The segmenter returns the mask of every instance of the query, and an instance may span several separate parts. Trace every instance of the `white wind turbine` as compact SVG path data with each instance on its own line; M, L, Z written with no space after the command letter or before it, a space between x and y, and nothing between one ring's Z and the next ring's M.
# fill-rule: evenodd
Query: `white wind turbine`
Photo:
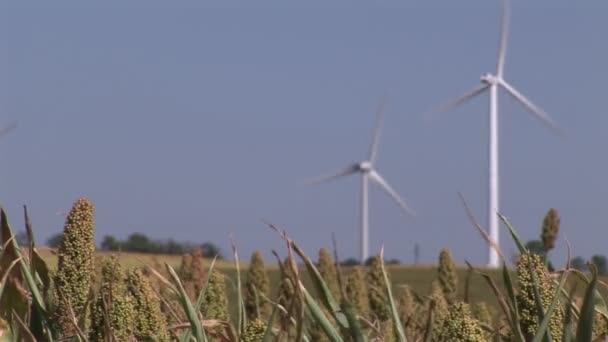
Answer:
M374 167L374 163L376 159L383 116L383 110L384 102L379 105L376 115L376 124L370 149L369 159L356 163L350 165L341 171L328 175L323 176L307 182L309 184L318 184L344 177L357 173L361 175L362 186L361 193L361 244L360 249L361 263L363 263L368 259L369 251L369 216L368 185L370 180L378 185L407 213L413 216L414 212L399 195L380 174Z
M499 223L497 213L499 209L498 151L498 88L503 89L526 108L530 113L548 127L562 135L563 133L547 113L524 96L503 78L507 42L510 11L508 0L503 0L503 10L497 69L496 74L486 73L480 79L482 84L472 89L460 97L430 112L434 113L447 111L462 104L489 90L490 96L489 125L489 188L488 217L489 237L498 245L499 240ZM498 252L490 245L488 267L499 268L499 261Z

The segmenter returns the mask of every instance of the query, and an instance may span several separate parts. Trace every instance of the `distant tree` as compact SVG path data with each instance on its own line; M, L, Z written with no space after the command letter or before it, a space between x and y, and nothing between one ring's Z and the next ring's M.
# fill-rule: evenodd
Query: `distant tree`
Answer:
M163 253L174 255L180 255L186 253L190 250L191 250L191 247L187 246L187 244L177 242L171 239L167 240L162 246Z
M103 240L101 244L101 250L110 251L118 251L120 248L121 242L111 235L106 235Z
M145 234L136 232L136 233L131 234L123 244L122 247L124 251L146 253L158 253L159 251L158 245L156 244Z
M603 255L593 255L591 258L591 263L595 265L597 268L599 274L602 275L606 275L608 272L608 263L606 257Z
M200 247L202 251L205 258L213 258L217 256L219 260L224 258L223 257L221 250L218 246L211 242L204 242Z
M525 245L525 246L531 253L536 254L542 257L544 257L545 254L545 250L543 242L539 240L529 240Z
M340 263L341 266L356 266L360 264L359 260L353 257L345 259L341 262Z
M416 243L414 247L414 264L418 264L420 261L421 251L420 244L418 243Z
M63 240L63 233L57 233L53 235L47 240L46 245L51 248L59 248Z
M364 265L367 266L372 266L374 264L375 260L376 257L372 256L370 257L369 257L365 260Z
M22 230L15 235L15 239L20 246L28 246L29 244L29 239L25 230Z
M582 271L583 271L586 269L586 265L585 261L582 257L578 256L577 256L573 258L572 258L570 262L572 268Z
M541 238L545 252L547 252L554 248L557 237L559 232L560 224L560 218L558 213L556 209L551 208L547 213L543 220Z
M398 265L402 262L400 260L396 258L392 258L385 262L386 265Z

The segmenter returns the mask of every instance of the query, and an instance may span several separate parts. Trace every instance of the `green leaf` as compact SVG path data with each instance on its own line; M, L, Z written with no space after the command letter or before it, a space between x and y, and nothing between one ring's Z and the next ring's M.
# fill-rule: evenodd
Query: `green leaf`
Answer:
M508 219L504 216L500 214L497 214L499 217L507 227L513 239L521 254L527 253L528 251L521 239L517 233Z
M397 310L392 292L391 285L385 268L383 254L383 249L380 254L380 262L381 270L383 275L384 283L387 293L390 307L392 315L392 321L397 331L397 334L399 338L399 341L403 342L407 342L401 321L399 317L399 314Z
M320 298L326 309L330 311L334 318L341 327L340 329L349 330L349 326L348 321L343 312L342 313L329 288L322 277L319 271L314 264L314 263L299 247L295 242L291 241L290 245L293 249L300 257L304 262L313 283L318 293L321 294Z
M194 332L194 336L198 342L207 342L207 340L204 329L201 322L198 312L192 304L185 290L179 277L173 268L167 263L164 263L168 271L176 285L178 291L179 299L190 323L190 329Z
M595 266L591 264L588 264L592 274L592 278L586 290L579 318L576 339L577 342L592 342L593 322L594 321L595 293L597 281L597 270Z
M305 302L311 313L315 321L319 324L326 334L331 341L336 342L341 342L343 341L339 334L332 325L319 306L308 292L300 282L299 286L304 296Z

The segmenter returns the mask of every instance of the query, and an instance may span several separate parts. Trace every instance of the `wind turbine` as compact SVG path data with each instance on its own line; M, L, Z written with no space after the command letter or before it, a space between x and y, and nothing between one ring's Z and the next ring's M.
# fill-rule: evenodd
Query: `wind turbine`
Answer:
M489 188L488 217L489 237L498 245L499 240L499 225L497 213L499 209L499 188L498 165L498 91L500 87L524 106L527 111L548 127L563 136L563 132L546 112L531 101L503 78L508 34L510 10L508 0L503 0L503 9L501 30L498 55L497 69L495 74L487 73L481 76L481 85L470 90L462 96L430 112L434 113L447 111L460 105L488 91L490 95L489 126ZM494 268L499 267L499 259L498 252L490 245L488 266Z
M369 251L369 214L368 187L370 180L378 185L407 213L413 216L414 212L375 168L374 165L376 159L383 114L384 100L379 106L376 115L376 125L373 134L373 138L368 159L357 163L353 163L341 171L320 177L307 182L309 185L323 183L355 174L361 175L361 244L360 249L361 263L363 263L368 259Z

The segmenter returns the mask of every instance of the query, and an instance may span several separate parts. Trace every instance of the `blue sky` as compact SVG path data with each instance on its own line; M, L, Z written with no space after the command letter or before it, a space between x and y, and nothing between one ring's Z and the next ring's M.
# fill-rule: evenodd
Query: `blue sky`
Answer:
M487 254L485 245L469 223L456 193L462 191L480 221L485 223L487 152L487 99L482 98L427 123L420 113L478 84L480 75L495 68L500 10L498 1L443 2L439 1L309 2L305 5L293 2L107 1L102 4L62 1L47 3L1 1L0 12L0 125L18 121L18 128L0 142L0 199L18 230L22 225L21 204L28 204L38 237L43 240L62 229L64 218L54 213L67 209L78 196L90 197L97 205L97 238L109 233L123 238L135 230L163 240L215 241L227 252L230 232L234 234L243 256L255 250L284 249L278 237L261 223L261 218L280 225L310 253L330 244L331 231L337 234L341 256L358 256L359 180L355 177L316 187L302 186L304 180L364 158L370 142L375 109L382 94L389 93L377 167L418 213L416 219L407 218L377 187L371 191L371 248L376 251L384 243L387 256L411 262L414 243L421 243L423 261L434 261L440 247L450 247L458 262L484 263ZM607 254L608 228L606 224L608 120L605 106L608 48L605 41L608 25L604 15L608 5L600 1L577 2L540 0L533 2L515 1L504 77L548 112L569 133L566 141L552 134L506 96L500 96L500 157L502 212L509 217L525 239L537 238L543 214L552 206L562 215L562 239L554 256L559 264L565 257L564 237L571 241L576 255ZM515 249L501 229L502 246L508 254Z

